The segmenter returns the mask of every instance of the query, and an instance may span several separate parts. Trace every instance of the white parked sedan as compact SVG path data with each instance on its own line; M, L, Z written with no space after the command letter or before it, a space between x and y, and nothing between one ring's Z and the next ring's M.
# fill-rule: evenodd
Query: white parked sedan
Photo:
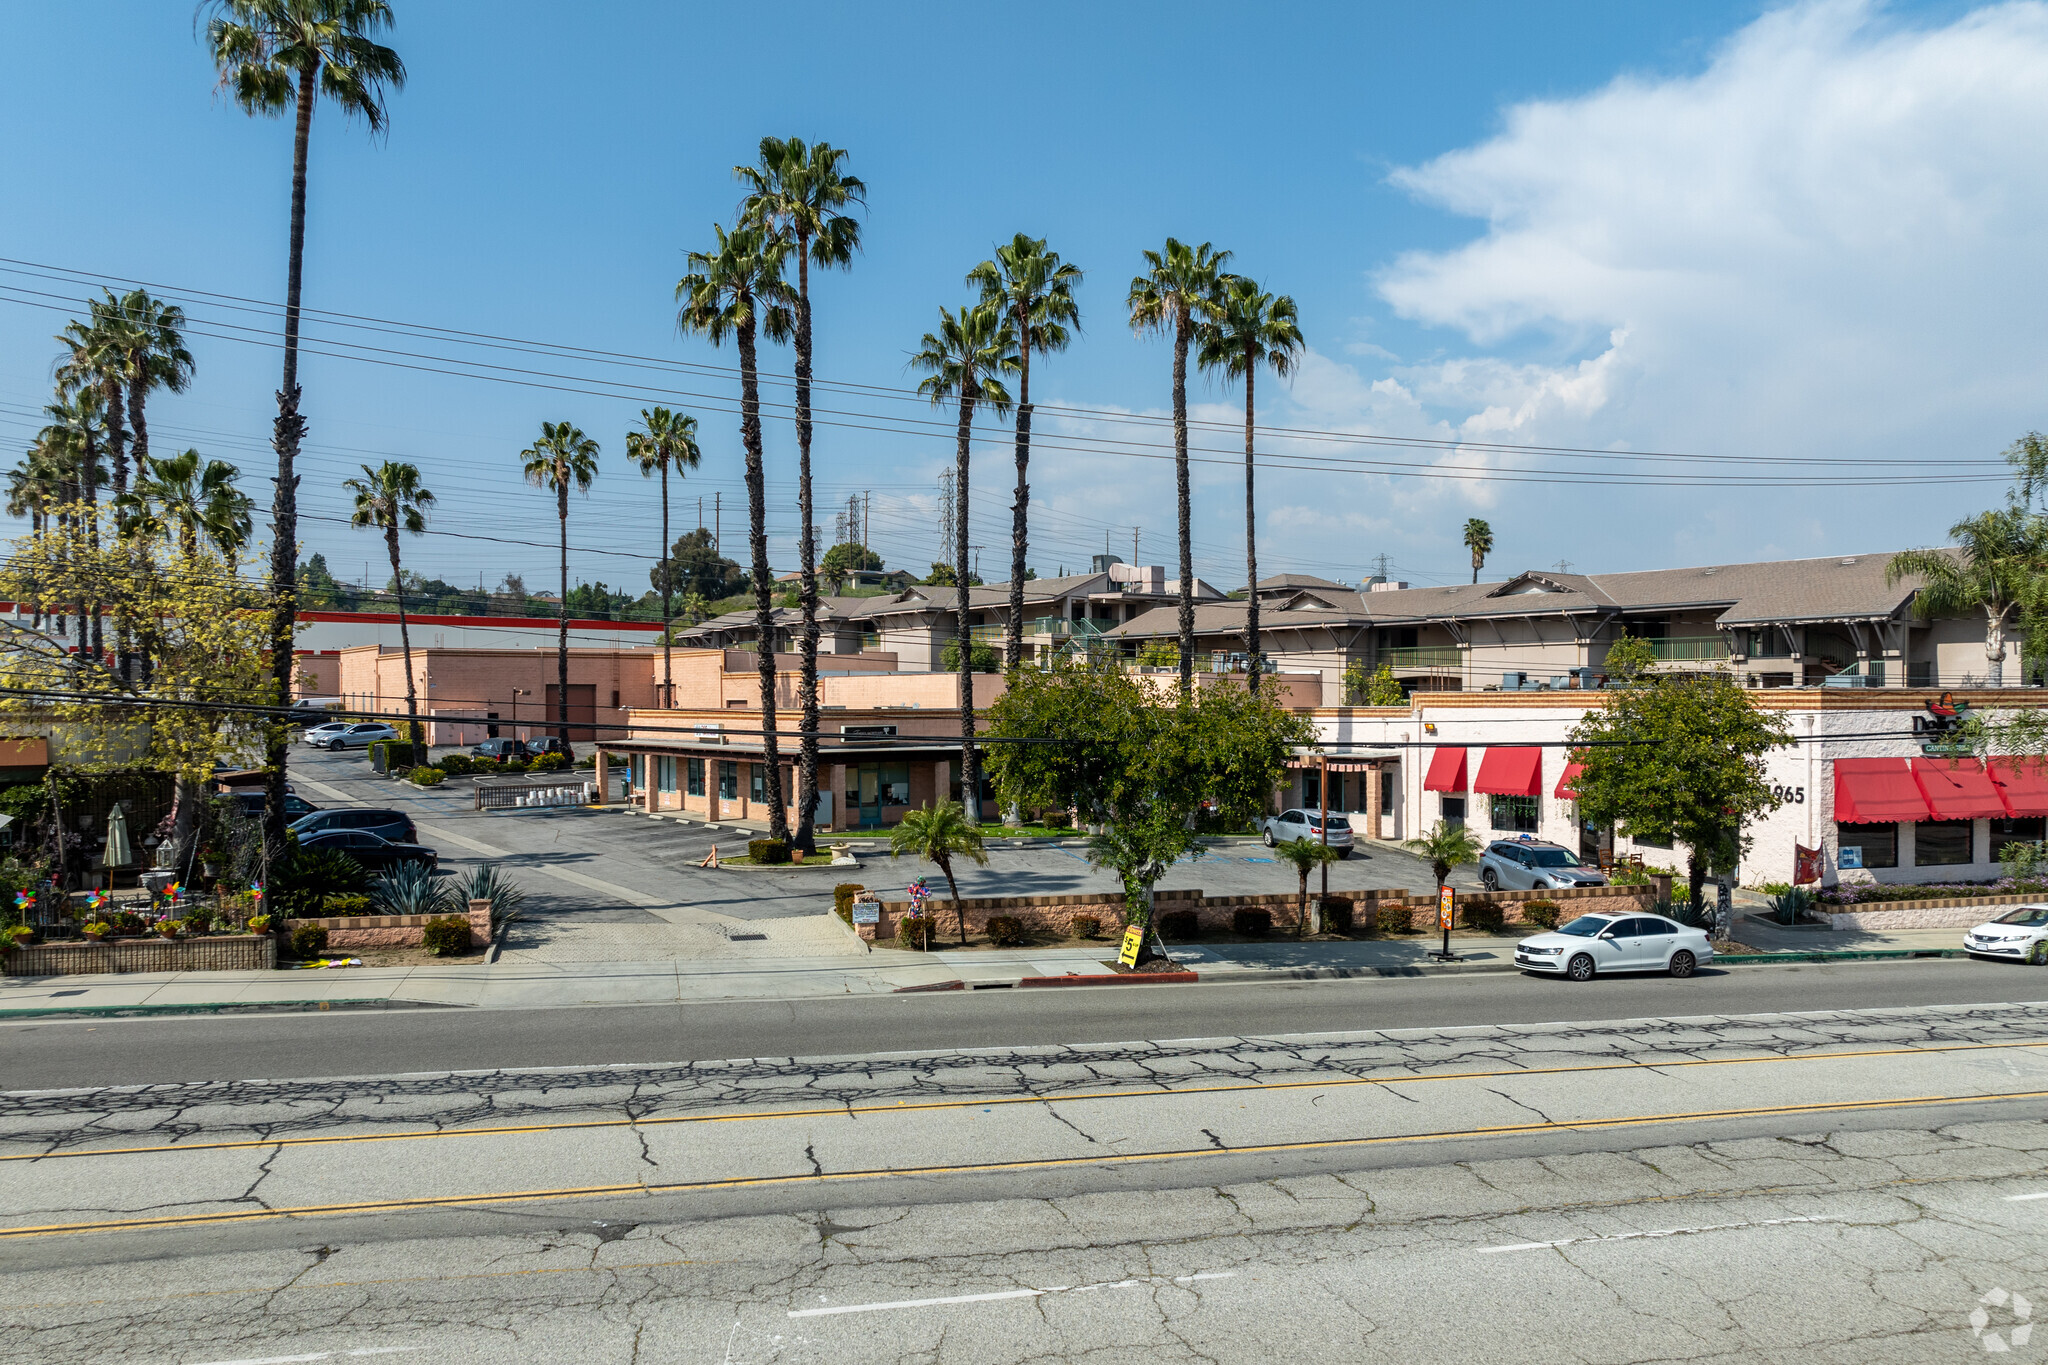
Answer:
M2048 905L2022 905L1996 919L1977 926L1966 933L1963 945L1969 955L2023 961L2036 965L2048 965Z
M1520 941L1515 948L1515 965L1527 971L1556 974L1581 982L1600 974L1639 971L1661 971L1675 977L1690 977L1699 965L1714 957L1705 929L1687 927L1658 916L1622 916L1591 914L1580 916L1562 927Z

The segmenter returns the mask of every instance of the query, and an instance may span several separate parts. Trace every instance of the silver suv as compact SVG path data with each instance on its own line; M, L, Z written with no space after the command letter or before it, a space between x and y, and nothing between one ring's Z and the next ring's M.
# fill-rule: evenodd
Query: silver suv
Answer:
M1335 813L1328 815L1327 836L1320 811L1290 809L1263 821L1262 840L1267 847L1300 838L1326 843L1342 858L1350 858L1353 842L1353 833L1345 817Z
M1498 840L1488 846L1479 859L1481 881L1488 890L1557 889L1607 885L1607 878L1596 868L1584 865L1576 854L1557 844L1531 841Z

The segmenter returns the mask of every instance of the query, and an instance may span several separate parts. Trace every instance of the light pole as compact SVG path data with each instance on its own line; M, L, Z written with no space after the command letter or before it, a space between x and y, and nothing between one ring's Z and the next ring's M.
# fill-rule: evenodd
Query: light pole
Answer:
M1313 918L1319 932L1321 928L1323 907L1328 899L1328 815L1329 811L1327 754L1318 754L1320 818L1319 835L1324 854L1320 864L1321 884L1320 897Z
M518 699L522 696L530 697L533 693L531 689L523 689L515 687L512 691L512 717L515 741L524 742L519 733L519 727L517 715Z

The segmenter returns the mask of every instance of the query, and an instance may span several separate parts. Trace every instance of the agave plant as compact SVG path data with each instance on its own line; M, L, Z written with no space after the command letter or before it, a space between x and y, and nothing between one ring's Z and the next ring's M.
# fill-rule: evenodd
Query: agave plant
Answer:
M1787 925L1795 924L1810 911L1814 903L1813 893L1802 887L1794 886L1784 892L1770 897L1769 906L1779 923Z
M443 915L453 912L451 887L435 878L432 869L423 863L408 862L396 865L371 882L369 893L385 914L397 915Z
M488 900L491 905L491 926L493 934L506 923L520 918L525 898L524 892L508 879L494 862L474 867L463 887L465 901Z

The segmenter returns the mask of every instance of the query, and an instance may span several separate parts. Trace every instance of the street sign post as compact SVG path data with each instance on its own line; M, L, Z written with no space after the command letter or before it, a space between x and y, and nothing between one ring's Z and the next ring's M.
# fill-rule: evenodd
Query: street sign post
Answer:
M1429 955L1434 959L1446 962L1458 960L1450 949L1450 935L1455 913L1455 892L1449 885L1439 887L1438 913L1439 923L1442 934L1442 949Z

